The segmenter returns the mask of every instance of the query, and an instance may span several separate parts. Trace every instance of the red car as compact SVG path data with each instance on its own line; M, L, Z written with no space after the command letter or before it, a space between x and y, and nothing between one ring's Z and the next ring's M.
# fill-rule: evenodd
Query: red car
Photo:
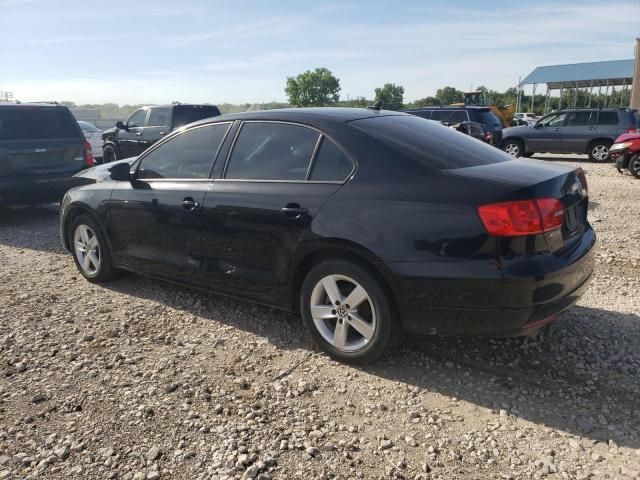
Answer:
M616 162L616 167L620 173L623 173L623 169L628 169L633 176L640 179L640 133L627 133L619 136L609 150L609 159Z

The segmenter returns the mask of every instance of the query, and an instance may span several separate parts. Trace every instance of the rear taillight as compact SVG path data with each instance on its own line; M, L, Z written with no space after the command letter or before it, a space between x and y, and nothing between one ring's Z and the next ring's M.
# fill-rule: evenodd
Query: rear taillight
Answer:
M578 168L576 172L576 173L581 184L584 195L585 196L589 195L588 194L588 187L586 175L585 171L581 168Z
M511 201L485 205L478 207L477 211L487 232L492 236L506 237L532 235L556 229L563 225L564 207L559 200L551 198L539 198L539 199Z
M90 145L89 142L85 141L84 144L84 161L86 165L91 167L94 166L94 160L92 154L92 150Z

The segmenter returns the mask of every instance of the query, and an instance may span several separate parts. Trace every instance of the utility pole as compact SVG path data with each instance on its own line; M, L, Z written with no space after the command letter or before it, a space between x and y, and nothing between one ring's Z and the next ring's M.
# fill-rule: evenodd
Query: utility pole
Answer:
M633 75L632 84L629 107L633 108L640 109L640 38L636 38L635 51L635 61Z

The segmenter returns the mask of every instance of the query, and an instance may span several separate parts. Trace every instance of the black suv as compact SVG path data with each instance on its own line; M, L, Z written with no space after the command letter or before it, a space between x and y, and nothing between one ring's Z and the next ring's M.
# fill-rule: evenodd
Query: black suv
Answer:
M500 120L488 107L456 106L438 106L434 107L423 107L404 110L404 112L428 119L438 121L447 126L458 124L462 122L475 122L484 125L489 139L489 143L496 146L500 146L502 142L502 128Z
M103 164L119 159L137 156L172 130L198 120L221 115L219 109L213 105L177 104L159 106L147 106L139 109L129 116L126 122L117 122L116 127L107 130L102 134L103 144Z
M74 178L73 175L94 164L90 145L86 140L78 124L67 107L55 104L2 103L0 107L0 206L23 204L32 204L60 201L69 188L85 183L82 179Z
M638 115L636 110L623 108L619 109L569 109L555 111L543 117L533 125L507 128L503 132L504 136L503 147L508 154L515 157L530 156L536 153L561 153L588 154L591 161L602 162L607 160L610 147L618 136L624 133L636 133L638 126Z

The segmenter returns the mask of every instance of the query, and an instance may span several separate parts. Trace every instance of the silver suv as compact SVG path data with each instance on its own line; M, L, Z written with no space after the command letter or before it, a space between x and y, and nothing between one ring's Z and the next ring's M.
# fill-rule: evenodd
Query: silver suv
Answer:
M507 128L503 130L503 149L509 154L515 157L523 156L528 157L536 153L571 153L582 154L587 153L592 161L602 162L607 160L609 148L618 136L624 133L637 133L639 125L637 111L632 109L573 109L555 111L543 117L532 125Z

